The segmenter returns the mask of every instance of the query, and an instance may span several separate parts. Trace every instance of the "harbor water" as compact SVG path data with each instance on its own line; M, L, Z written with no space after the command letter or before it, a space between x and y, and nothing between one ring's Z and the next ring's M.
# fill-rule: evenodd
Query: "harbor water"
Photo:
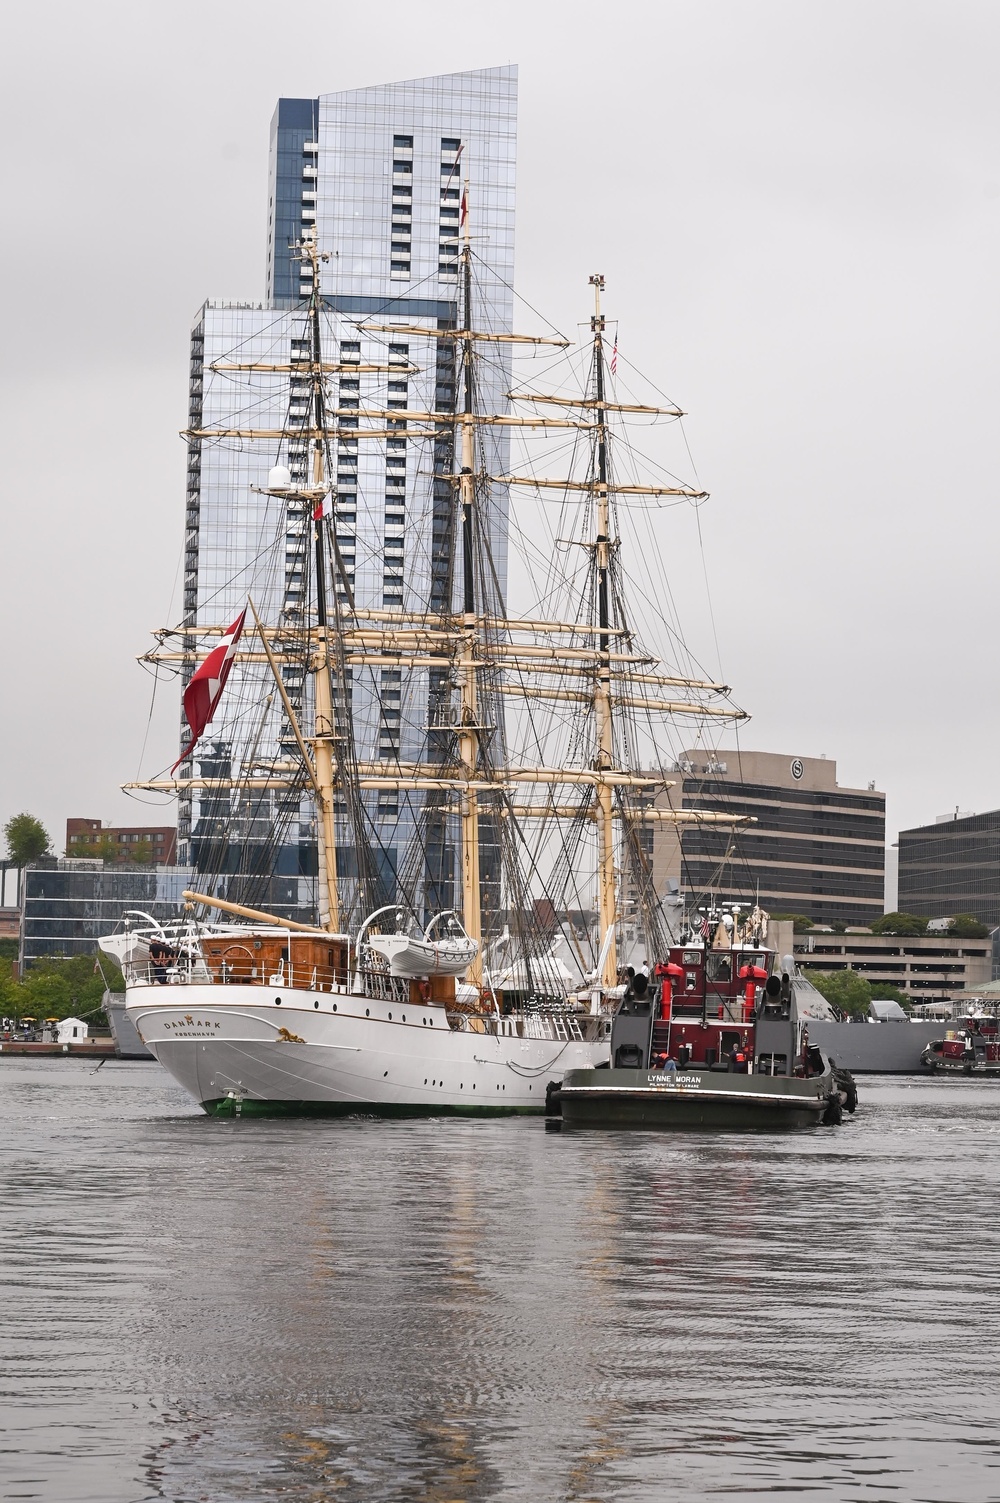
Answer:
M48 1503L223 1503L508 1500L519 1503L783 1498L970 1503L1000 1498L999 1365L995 1310L1000 1164L1000 1083L878 1077L862 1080L859 1113L843 1126L789 1136L550 1132L542 1120L238 1121L206 1119L152 1062L9 1061L0 1065L2 1320L0 1324L0 1498Z

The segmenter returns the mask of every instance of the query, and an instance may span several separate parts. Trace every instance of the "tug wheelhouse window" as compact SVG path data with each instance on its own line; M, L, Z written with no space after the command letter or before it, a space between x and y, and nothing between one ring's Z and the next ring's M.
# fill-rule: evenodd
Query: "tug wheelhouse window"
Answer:
M729 953L710 953L706 958L707 974L709 981L718 982L727 982L732 980L732 960Z

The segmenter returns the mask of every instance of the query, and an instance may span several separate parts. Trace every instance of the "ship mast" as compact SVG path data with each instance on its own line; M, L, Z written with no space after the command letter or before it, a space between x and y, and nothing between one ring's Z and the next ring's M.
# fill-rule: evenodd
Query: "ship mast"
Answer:
M320 255L314 229L304 234L297 253L313 267L308 313L311 334L309 363L215 362L212 370L308 374L311 387L310 418L294 434L312 441L311 483L293 489L312 510L317 623L307 629L315 690L313 735L299 733L288 698L281 695L316 797L320 926L338 932L342 921L334 815L337 790L348 800L361 791L421 791L456 800L461 839L462 913L466 933L479 946L467 978L478 989L484 983L479 791L517 824L535 819L591 822L596 836L600 988L607 992L618 983L616 833L623 824L741 825L750 817L711 811L645 807L655 794L671 785L660 772L619 767L615 717L635 713L740 720L744 713L731 704L707 704L706 698L729 695L728 686L661 671L660 659L645 651L613 604L618 543L612 536L612 494L703 500L706 493L676 485L617 482L612 470L611 424L617 412L678 417L678 408L617 403L608 389L604 349L603 276L593 275L592 381L582 397L510 392L511 399L569 409L559 417L477 413L477 341L567 347L564 339L473 329L473 265L466 180L462 203L462 303L459 329L365 323L359 330L447 340L462 348L464 401L451 419L440 411L406 413L410 437L437 439L446 420L458 428L454 498L460 510L462 560L461 601L452 597L436 620L418 611L368 608L355 602L334 530L328 540L322 524L330 483L327 444L335 437L384 441L400 426L396 409L328 405L324 376L329 370L393 371L394 365L324 363L321 350ZM488 541L477 507L477 488L491 484L579 492L587 505L592 599L588 621L508 618L502 599L488 605L479 558ZM451 764L357 759L350 719L342 720L330 670L343 678L353 666L428 668L451 678L460 702ZM582 763L574 752L552 764L543 751L534 765L492 764L484 740L484 721L497 695L572 706L591 722ZM590 435L588 473L580 478L490 474L476 447L479 425L548 430L577 429ZM247 767L240 786L275 791L300 787L301 768L278 757ZM222 627L191 624L158 632L159 645L144 661L188 661L184 638L218 634ZM263 653L244 646L241 659L266 662L282 688L276 654L286 649L287 628L258 626ZM188 438L283 439L290 431L221 427L187 431ZM226 779L172 777L127 785L151 791L230 786ZM351 610L343 622L327 564L328 544ZM548 789L545 799L519 800L526 784ZM559 790L576 787L581 798L566 803ZM664 694L679 688L699 697L685 700ZM183 639L180 652L165 645L169 636ZM289 496L287 481L269 494ZM637 796L645 806L631 813Z
M591 319L596 387L597 467L594 496L596 530L594 542L598 601L598 655L594 700L597 746L596 769L600 772L610 771L614 765L611 683L609 577L611 551L607 424L605 407L605 375L603 345L604 318L601 312L601 292L604 286L603 274L589 277L595 296L595 312ZM614 852L613 792L611 783L603 778L597 783L598 889L599 953L604 959L600 982L608 988L617 982L616 899Z
M319 252L315 225L311 234L304 234L301 252L312 264L312 285L309 307L312 349L311 376L314 425L312 479L312 501L317 623L312 666L315 677L315 718L313 742L316 777L320 926L336 934L340 929L340 910L334 808L335 761L334 752L335 727L331 683L323 527L323 499L328 489L325 471L326 423L321 342Z
M464 404L460 422L461 440L459 483L462 516L463 588L462 638L458 670L460 693L460 720L458 734L458 752L467 781L460 795L463 909L463 922L466 933L479 947L467 974L470 985L481 986L483 973L478 794L474 782L479 756L479 741L476 667L478 636L475 594L474 548L474 504L475 500L474 445L475 441L471 248L468 207L469 181L466 177L462 201L464 237L462 251L464 316L463 320Z

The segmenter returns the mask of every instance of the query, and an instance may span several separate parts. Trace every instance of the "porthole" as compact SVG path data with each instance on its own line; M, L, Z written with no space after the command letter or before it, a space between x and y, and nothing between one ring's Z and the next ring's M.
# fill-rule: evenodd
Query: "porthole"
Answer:
M314 1000L314 1009L318 1009L320 1004L318 1000Z
M391 1012L389 1012L387 1016L388 1016L388 1020L390 1020L391 1021L393 1016Z
M402 1015L402 1020L405 1024L406 1020L406 1015Z
M333 1012L337 1012L338 1008L336 1003L334 1003L332 1007Z
M277 996L274 1000L276 1006L280 1006L281 1004L281 998Z
M424 1080L424 1085L426 1086L428 1083L428 1081L426 1077Z
M388 1074L388 1070L384 1071L383 1078L386 1078Z
M370 1009L366 1008L365 1012L365 1016L368 1017L370 1016Z
M433 1026L434 1021L433 1018L430 1018L429 1021L430 1026Z

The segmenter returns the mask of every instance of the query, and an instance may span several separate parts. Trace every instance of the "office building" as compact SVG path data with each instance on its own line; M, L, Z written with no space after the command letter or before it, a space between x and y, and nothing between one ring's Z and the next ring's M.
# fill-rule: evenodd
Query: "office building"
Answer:
M885 850L885 795L872 785L862 790L838 786L835 760L746 751L723 751L711 755L694 749L677 760L674 786L656 799L661 806L682 809L700 808L753 818L754 823L733 830L717 826L672 826L660 821L653 825L653 875L659 893L680 893L690 902L756 903L775 913L801 914L818 923L864 925L883 913Z
M359 607L437 611L452 605L453 452L450 438L406 419L405 413L456 410L456 346L437 334L459 326L458 236L462 191L468 177L470 229L476 260L474 319L496 333L512 328L516 67L502 67L279 102L272 125L269 182L266 299L259 304L206 303L197 316L191 342L190 425L196 429L285 429L307 421L308 383L294 373L236 370L232 366L294 365L310 356L306 308L312 277L292 248L314 224L320 249L330 256L320 271L324 349L340 369L334 379L341 433L330 456L336 467L335 530L344 570ZM307 441L265 443L203 438L189 441L184 592L185 620L228 625L251 595L263 618L292 625L303 619L309 523L304 504L259 494L273 463L288 464L293 483L307 480ZM250 799L194 792L180 799L178 857L206 870L239 861L256 841L263 856L267 830L279 834L274 870L310 883L315 867L311 801L303 795L275 794ZM435 684L425 671L387 668L354 673L352 714L359 758L432 759ZM371 796L368 813L388 870L400 861L417 817L414 804L387 792ZM197 776L234 775L235 729L222 702L208 741L188 765ZM494 346L478 372L483 407L503 411L511 378L504 346ZM507 492L493 485L487 513L500 588L506 581ZM370 407L392 412L385 439L366 441L350 413ZM276 710L255 744L258 758L293 748ZM303 666L282 669L292 705L307 712L308 678ZM508 439L501 429L487 463L495 475L508 471ZM226 856L226 839L241 847L239 857Z
M160 922L174 921L182 905L182 892L193 874L168 868L106 866L102 860L51 857L39 859L23 871L19 961L22 968L39 959L91 954L97 950L99 937L117 930L127 909L141 910Z
M913 1003L949 1000L989 983L993 974L991 938L950 938L946 932L933 935L901 936L811 931L794 935L794 952L798 965L805 971L814 970L829 972L851 969L870 982L887 982L904 992Z
M21 872L21 894L19 958L22 968L41 958L69 957L96 952L100 936L117 930L128 910L135 910L162 923L175 922L183 907L183 893L195 884L197 874L189 868L162 866L124 866L97 859L44 857ZM301 923L314 921L311 907L300 904L299 883L293 878L272 876L255 892L272 912ZM240 903L249 900L244 883L237 875L214 883L214 894Z
M935 918L969 913L992 928L1000 925L1000 809L982 814L956 813L940 817L932 824L899 832L899 875L898 902L900 911Z

